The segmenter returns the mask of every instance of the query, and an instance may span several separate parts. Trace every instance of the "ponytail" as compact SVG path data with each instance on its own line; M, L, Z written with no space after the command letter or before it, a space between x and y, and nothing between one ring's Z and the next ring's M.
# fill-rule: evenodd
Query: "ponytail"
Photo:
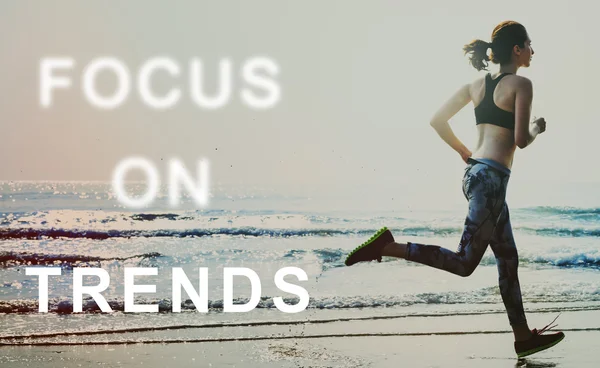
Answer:
M525 43L528 38L527 32L524 26L517 22L513 21L504 21L496 26L492 33L491 42L487 42L477 39L466 45L462 48L465 54L470 53L469 59L471 63L478 71L483 70L487 70L488 62L490 61L496 64L505 64L510 63L512 58L514 45L521 47L525 47ZM490 56L487 55L487 49L493 46Z
M475 68L479 71L483 69L483 70L487 70L488 62L490 59L487 54L487 49L491 47L492 44L488 42L482 40L476 39L471 42L463 47L463 49L465 56L468 52L470 54L469 59L474 68Z

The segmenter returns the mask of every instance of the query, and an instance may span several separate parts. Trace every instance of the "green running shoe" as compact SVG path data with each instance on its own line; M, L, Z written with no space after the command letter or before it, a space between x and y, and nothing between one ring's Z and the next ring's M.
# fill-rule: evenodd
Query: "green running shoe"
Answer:
M551 323L540 330L534 329L532 331L532 336L529 340L523 341L515 341L514 346L518 357L521 358L547 349L557 344L564 339L565 336L563 332L558 332L551 334L541 335L557 325L549 326L559 317L557 316Z
M385 227L381 229L370 238L352 251L347 257L345 261L345 266L350 266L356 263L360 262L378 260L376 261L381 262L382 256L382 251L385 245L395 241L390 231Z

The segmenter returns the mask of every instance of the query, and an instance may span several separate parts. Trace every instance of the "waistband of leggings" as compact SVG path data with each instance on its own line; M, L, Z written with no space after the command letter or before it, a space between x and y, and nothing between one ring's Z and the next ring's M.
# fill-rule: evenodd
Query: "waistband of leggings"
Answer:
M507 168L507 167L496 161L491 159L483 158L479 158L475 159L471 158L467 158L467 163L473 164L480 163L485 164L502 172L506 174L506 175L510 175L511 174L511 170Z

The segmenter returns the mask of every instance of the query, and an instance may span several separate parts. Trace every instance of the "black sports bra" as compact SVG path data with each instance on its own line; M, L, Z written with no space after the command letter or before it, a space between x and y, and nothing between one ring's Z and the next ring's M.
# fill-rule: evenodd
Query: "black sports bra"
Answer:
M512 73L503 73L495 79L490 78L492 74L488 73L485 78L485 93L482 101L475 109L476 125L486 123L495 125L514 130L515 124L515 118L514 113L501 109L494 103L493 98L494 90L501 79L506 75L510 74Z

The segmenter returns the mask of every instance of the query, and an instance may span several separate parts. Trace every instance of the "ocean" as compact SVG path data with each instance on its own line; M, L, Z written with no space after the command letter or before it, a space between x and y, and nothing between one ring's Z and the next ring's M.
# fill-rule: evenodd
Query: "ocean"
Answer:
M226 330L204 329L200 337L208 339L253 337L245 327L252 324L302 326L318 322L423 315L457 315L492 314L508 323L498 288L495 260L489 248L475 273L466 279L414 263L393 259L345 267L343 263L347 253L384 225L391 229L397 241L414 241L457 249L467 204L459 195L445 203L427 200L427 194L406 192L400 187L393 199L383 193L367 193L358 188L356 193L329 195L288 193L257 187L214 187L209 207L197 210L188 197L180 209L168 209L166 196L159 197L152 206L141 210L126 210L116 201L109 183L89 182L1 182L0 193L0 343L15 344L152 342L183 339L178 331L199 326L234 327ZM600 207L597 196L600 184L587 183L538 192L539 203L511 207L511 219L520 256L519 272L526 312L558 312L574 310L600 310ZM246 267L255 271L261 279L261 299L256 309L246 313L223 313L223 267ZM73 269L77 267L101 267L110 274L110 286L102 293L114 312L102 314L93 299L84 296L83 313L72 313ZM172 312L171 268L181 267L195 287L198 283L198 267L208 267L208 313L197 312L184 291L181 314ZM278 269L293 266L305 270L309 281L298 281L289 275L285 280L304 287L311 297L306 311L287 315L276 308L272 298L280 296L291 305L299 299L276 288L273 278ZM128 267L158 267L158 276L136 277L136 284L156 284L156 294L136 294L136 304L158 304L160 313L124 313L124 269ZM25 267L60 266L62 275L49 277L49 313L38 313L38 277L25 275ZM237 304L249 300L250 282L242 277L235 279L234 294ZM145 185L135 183L128 190L140 193ZM99 281L89 276L83 282L91 286Z

